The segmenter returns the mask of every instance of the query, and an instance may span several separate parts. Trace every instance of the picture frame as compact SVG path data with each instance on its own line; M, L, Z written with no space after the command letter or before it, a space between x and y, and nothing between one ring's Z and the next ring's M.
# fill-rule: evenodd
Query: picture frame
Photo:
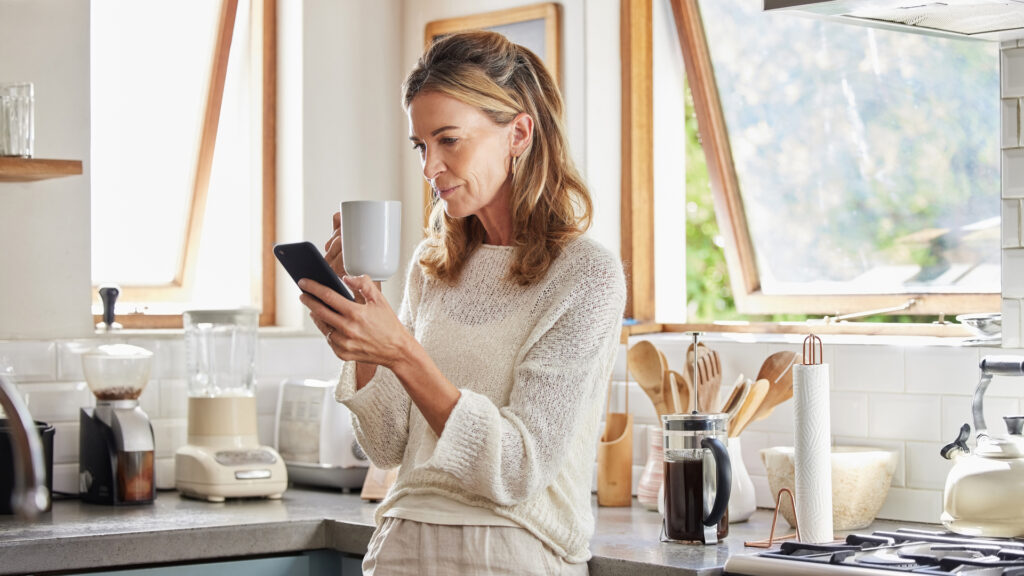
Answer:
M488 30L501 33L517 44L524 46L540 57L556 83L561 84L561 51L560 47L561 15L561 6L555 2L545 2L478 14L435 20L427 23L425 27L424 47L428 47L439 37L453 33L474 30ZM432 191L428 183L424 183L424 226L429 225Z

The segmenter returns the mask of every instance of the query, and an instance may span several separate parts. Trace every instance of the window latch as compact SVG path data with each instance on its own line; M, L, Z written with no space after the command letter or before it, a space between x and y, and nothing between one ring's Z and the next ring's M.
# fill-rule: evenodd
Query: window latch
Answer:
M835 317L825 316L819 320L808 319L808 323L823 324L828 324L845 321L849 319L888 314L907 310L911 308L918 302L918 298L910 298L901 305L887 308L864 311L834 316Z

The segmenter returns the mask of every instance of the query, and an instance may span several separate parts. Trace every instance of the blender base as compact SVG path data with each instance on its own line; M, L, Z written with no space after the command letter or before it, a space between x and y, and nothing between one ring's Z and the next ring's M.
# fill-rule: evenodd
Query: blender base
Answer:
M272 448L256 445L246 448L217 448L188 444L179 449L175 456L176 480L175 487L183 496L213 502L222 502L228 498L242 498L265 497L271 499L279 499L288 486L287 473L284 462Z

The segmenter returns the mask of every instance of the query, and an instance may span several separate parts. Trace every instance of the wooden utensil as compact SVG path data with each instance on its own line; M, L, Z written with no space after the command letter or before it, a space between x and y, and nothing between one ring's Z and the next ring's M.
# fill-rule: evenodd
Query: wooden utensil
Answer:
M681 401L679 390L673 371L667 370L665 373L665 377L672 396L674 409L674 413L681 413L685 410L685 406Z
M616 413L610 411L611 391L613 383L609 382L606 404L605 425L603 433L598 444L597 455L597 501L600 506L630 506L632 494L632 442L633 420L628 406L629 400L627 390L624 412Z
M743 374L740 374L735 383L730 394L721 407L720 411L731 415L738 409L739 405L743 400L745 396L745 392L747 387L746 380Z
M661 352L650 341L642 340L627 351L627 365L637 382L651 400L659 417L670 412L667 405L663 381L665 368Z
M792 382L792 365L800 361L801 355L791 351L782 351L770 355L765 361L758 373L758 380L764 379L769 381L770 385L769 391L753 419L759 420L767 417L777 405L793 397Z
M728 433L728 437L738 437L743 430L749 423L763 402L769 390L769 381L761 379L750 386L750 389L745 399L741 405L734 418L730 421Z
M721 385L721 361L717 352L700 343L697 349L697 373L696 380L693 384L698 393L699 411L703 413L713 413L718 405L718 397ZM692 367L694 363L694 348L692 344L687 350L687 372L692 372Z
M691 410L692 396L692 391L687 380L678 372L670 369L666 371L666 387L671 385L673 380L676 387L679 401L677 413L687 413Z

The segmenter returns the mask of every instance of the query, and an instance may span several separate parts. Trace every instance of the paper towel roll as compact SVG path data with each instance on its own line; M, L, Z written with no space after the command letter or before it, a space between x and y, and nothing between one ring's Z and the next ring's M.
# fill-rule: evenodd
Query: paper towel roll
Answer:
M795 419L794 470L795 477L796 517L801 541L813 543L831 542L833 538L829 389L829 364L804 365L793 364L793 384Z

